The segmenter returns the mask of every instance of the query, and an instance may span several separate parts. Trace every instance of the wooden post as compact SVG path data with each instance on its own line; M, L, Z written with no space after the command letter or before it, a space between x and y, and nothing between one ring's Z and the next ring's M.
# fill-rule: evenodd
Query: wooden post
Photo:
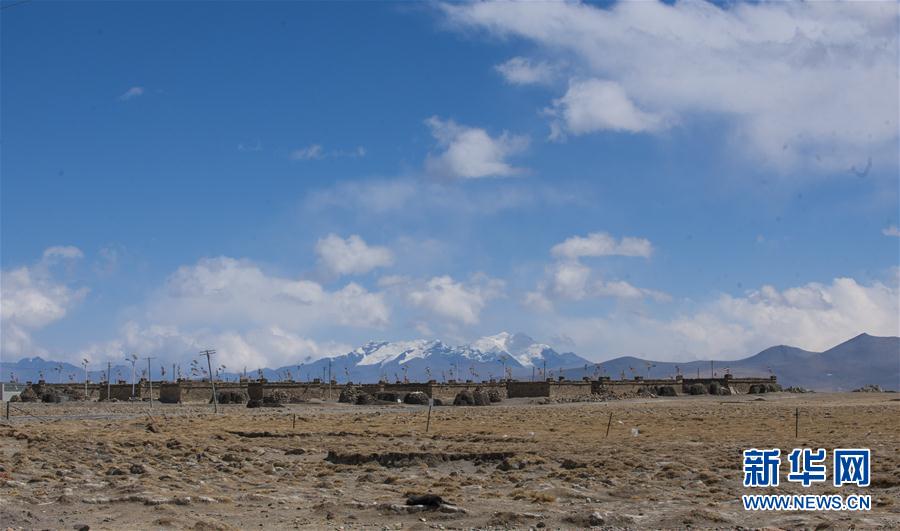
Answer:
M795 413L795 438L798 438L799 428L799 407L797 407Z
M430 426L430 419L434 400L433 398L429 398L429 405L427 417L426 428L425 432L428 433Z
M293 414L292 427L292 429L295 429L296 427L296 414Z
M6 420L9 420L10 418L10 403L8 400L6 403Z
M609 433L611 425L612 417L612 412L610 412L609 417L606 433L606 438L608 438Z

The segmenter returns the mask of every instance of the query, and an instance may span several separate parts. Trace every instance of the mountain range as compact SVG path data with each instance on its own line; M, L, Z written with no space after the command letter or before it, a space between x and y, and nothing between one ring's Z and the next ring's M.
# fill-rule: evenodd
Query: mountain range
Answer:
M687 377L721 375L727 370L737 377L776 375L783 386L798 386L821 391L848 391L871 383L892 390L900 389L900 337L878 337L862 334L823 352L812 352L785 345L771 347L745 359L725 361L662 362L627 356L596 363L570 352L562 353L521 333L512 334L504 332L466 345L450 346L439 340L383 341L369 342L346 354L305 364L254 370L250 377L255 377L260 373L269 380L327 378L329 374L338 381L373 382L380 380L480 380L508 375L520 379L566 376L569 380L604 375L617 379L622 377L669 378L679 372ZM3 380L37 381L42 373L47 382L84 381L83 368L74 365L35 357L12 362L0 362ZM113 379L131 380L131 368L131 364L112 366ZM87 376L93 381L99 381L103 371L93 370ZM160 366L152 370L153 379L160 379ZM223 373L222 378L231 379L239 377L237 373ZM138 378L143 373L140 363L136 366ZM189 368L183 368L183 373L188 377ZM163 378L171 378L171 370Z

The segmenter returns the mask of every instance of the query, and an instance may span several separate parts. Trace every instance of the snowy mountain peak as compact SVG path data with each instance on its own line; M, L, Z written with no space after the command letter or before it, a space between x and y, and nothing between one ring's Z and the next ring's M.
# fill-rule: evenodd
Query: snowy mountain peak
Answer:
M413 359L427 357L432 349L444 346L439 340L413 340L411 341L385 342L370 342L354 351L357 354L361 354L362 358L356 365L383 365L396 360L400 365Z
M472 343L471 348L485 353L506 354L512 357L521 365L525 367L533 366L536 359L541 359L544 351L551 348L547 345L535 342L532 338L522 333L511 334L507 332L502 332L496 335L483 337Z

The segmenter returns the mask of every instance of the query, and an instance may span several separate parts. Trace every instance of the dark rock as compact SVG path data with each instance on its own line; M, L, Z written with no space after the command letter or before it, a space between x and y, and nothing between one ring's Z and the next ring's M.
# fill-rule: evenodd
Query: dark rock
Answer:
M374 403L374 398L370 394L366 393L358 393L356 400L356 405L368 405Z
M429 402L429 398L427 394L423 392L417 391L415 392L407 393L403 400L405 404L420 405L427 405Z
M676 391L673 386L659 386L656 393L658 396L673 397L677 396Z
M407 498L406 505L420 505L435 508L439 507L445 503L440 496L432 494L427 494L423 495L412 495Z
M217 393L217 402L220 404L242 404L246 402L247 398L242 392L228 391L221 391ZM212 400L209 401L212 403Z
M475 399L472 392L467 390L463 390L458 392L454 400L453 405L458 406L464 406L475 405Z
M106 475L111 476L125 475L125 472L120 469L116 467L111 467L106 471Z
M341 392L339 396L338 402L342 403L355 404L360 393L359 389L355 387L351 386L346 386Z
M699 383L695 383L689 387L688 391L690 395L703 395L707 394L707 389L704 385Z
M474 405L481 406L485 406L490 405L491 401L488 392L480 387L477 387L473 393Z
M147 471L145 466L141 464L136 463L131 465L129 470L131 474L143 474Z
M400 398L398 394L393 392L379 392L375 394L375 398L380 401L392 402L396 403Z
M561 463L562 468L569 470L586 467L586 465L570 459L564 459Z
M247 401L246 407L249 408L257 408L261 407L262 403L260 400L254 399L252 399Z
M502 397L499 391L499 390L493 388L489 390L488 391L488 395L490 402L494 403L502 401Z
M22 402L36 402L38 399L38 394L34 391L32 387L27 387L20 393L19 397Z
M60 403L62 400L62 396L58 393L54 391L48 391L50 390L44 392L41 396L41 401L45 403Z

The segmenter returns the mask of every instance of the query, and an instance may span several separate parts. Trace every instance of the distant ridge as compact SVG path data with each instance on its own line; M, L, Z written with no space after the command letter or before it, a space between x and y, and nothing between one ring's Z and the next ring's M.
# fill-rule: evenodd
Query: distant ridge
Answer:
M720 361L664 362L648 360L632 357L620 357L601 363L605 374L614 378L620 377L623 373L629 378L634 374L646 377L665 378L675 374L677 368L685 376L709 376L711 370L720 375L727 369L736 376L767 376L774 373L783 386L797 386L820 391L850 391L868 384L876 384L885 389L900 390L900 337L878 337L863 333L826 351L819 353L784 345L770 347L752 356L740 360ZM581 377L585 372L573 371L570 377Z
M900 337L876 337L864 333L823 352L819 353L784 345L773 346L742 360L721 361L661 362L627 356L596 363L572 353L562 353L523 334L502 333L482 338L468 345L450 346L439 340L372 341L344 355L303 364L261 369L264 376L272 381L289 377L298 381L326 377L330 366L331 376L339 381L374 382L383 379L391 381L406 378L419 381L430 379L482 380L502 377L508 370L514 378L529 379L534 375L539 378L544 367L554 378L562 374L568 379L593 378L601 374L614 378L640 376L652 378L672 378L677 371L687 376L709 376L711 371L720 376L727 369L736 376L765 376L775 374L783 386L798 386L821 391L849 391L872 383L891 390L900 390ZM83 381L83 369L77 366L34 357L12 362L0 362L3 380L8 381L12 372L19 381L37 381L41 371L48 382ZM131 365L120 364L112 367L113 379L131 380ZM95 370L88 373L93 382L100 379L101 371ZM257 368L248 368L248 377L257 377ZM159 366L153 368L153 379L160 379ZM238 377L236 373L226 373L227 378Z

